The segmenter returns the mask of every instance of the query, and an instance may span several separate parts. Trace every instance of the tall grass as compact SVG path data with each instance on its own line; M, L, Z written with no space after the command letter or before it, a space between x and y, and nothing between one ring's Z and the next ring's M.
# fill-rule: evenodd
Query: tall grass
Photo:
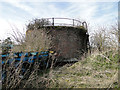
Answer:
M7 75L4 87L9 88L111 88L118 87L118 62L119 56L117 51L117 47L110 47L106 49L103 43L103 40L106 44L106 37L108 38L110 37L105 36L101 37L102 35L98 33L93 37L94 44L99 43L99 40L101 40L100 47L99 46L96 48L100 48L102 50L97 49L99 50L93 49L94 50L90 53L86 55L88 56L83 56L80 61L76 63L69 67L66 65L62 67L52 68L42 71L39 68L39 63L37 62L35 62L33 66L32 65L30 65L29 66L25 74L21 78L20 76L23 63L22 60L17 68L14 67L14 62L9 66L8 67L6 63L3 68L3 69L7 70ZM51 40L50 42L50 37L47 37L45 33L41 31L45 29L41 29L39 30L34 30L27 34L27 37L23 36L23 38L21 39L19 39L19 35L21 36L21 34L17 35L15 35L19 33L15 33L13 36L16 41L18 41L19 45L14 48L13 47L13 52L24 51L22 52L37 51L46 50L50 48ZM32 71L30 73L31 68L31 66L32 66ZM23 57L21 59L25 57L23 55ZM97 35L97 40L96 38ZM116 45L118 44L113 44ZM102 46L101 44L102 42Z
M38 66L40 66L38 62L37 61L39 60L35 60L36 62L35 61L34 65L27 62L23 62L24 54L21 58L21 61L20 61L18 66L16 68L15 66L16 62L14 60L11 64L7 64L8 61L12 58L14 58L13 53L16 52L32 52L30 51L35 52L45 51L47 50L51 47L50 46L51 41L48 36L46 36L45 32L42 31L45 29L42 29L38 30L34 30L30 33L27 33L25 37L21 32L17 31L19 30L13 31L12 37L15 43L16 43L10 53L10 54L8 58L6 58L6 63L2 66L2 70L6 72L6 76L4 81L3 82L3 88L21 88L26 87L26 86L29 82L31 80L35 78L36 76L37 78L36 72L38 73L40 67ZM28 65L26 72L23 74L21 73L23 72L21 72L23 68L22 68L25 63L27 64L25 65ZM24 85L21 83L25 81L24 80L28 80L24 83ZM36 75L34 78L33 75Z
M30 32L26 33L26 36L21 35L20 31L19 33L18 31L16 36L16 34L14 31L15 34L11 36L15 36L13 37L15 41L16 42L20 44L15 46L14 45L13 51L16 52L21 51L26 52L33 51L37 52L35 51L39 51L43 50L41 51L48 50L50 48L51 40L50 41L50 36L48 37L45 33L47 32L43 32L46 30L42 29L38 29L40 30L30 30ZM22 40L20 37L23 36ZM18 39L20 38L21 40Z
M66 65L62 67L58 68L55 69L50 72L49 73L42 76L37 81L41 80L43 80L44 84L41 83L37 83L39 87L42 84L42 87L53 88L113 88L118 87L118 60L119 56L117 52L118 51L111 51L111 50L109 51L100 53L95 52L78 62L69 67ZM32 82L34 83L36 80Z

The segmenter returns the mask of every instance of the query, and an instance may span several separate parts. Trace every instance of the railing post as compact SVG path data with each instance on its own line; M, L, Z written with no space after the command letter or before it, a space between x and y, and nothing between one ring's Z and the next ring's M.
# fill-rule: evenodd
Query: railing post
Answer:
M52 18L52 24L54 27L54 18Z
M87 23L85 22L82 23L83 27L87 30L87 34L88 32Z
M73 27L74 25L74 18L73 20Z

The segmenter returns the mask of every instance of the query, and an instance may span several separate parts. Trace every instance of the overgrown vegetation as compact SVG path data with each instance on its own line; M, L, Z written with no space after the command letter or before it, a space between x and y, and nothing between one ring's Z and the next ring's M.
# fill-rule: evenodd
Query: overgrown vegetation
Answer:
M71 65L67 64L61 67L58 67L41 70L39 69L39 65L37 61L32 68L33 69L30 73L29 71L30 69L27 71L25 76L22 76L25 78L21 78L20 75L20 73L22 62L21 63L16 70L13 66L12 68L12 66L8 68L8 75L6 83L6 87L9 88L118 88L118 61L119 57L117 49L118 42L111 40L112 38L106 34L106 30L105 28L103 29L104 28L100 29L100 32L95 32L91 38L92 42L91 47L95 47L91 54L88 53L86 57L83 56L81 61L80 59L80 61L76 63ZM49 38L50 37L44 38L46 37L44 33L42 33L42 28L39 32L36 30L32 36L30 32L26 38L24 35L22 39L19 39L19 37L16 37L16 32L13 39L19 42L18 43L19 46L13 49L13 51L19 51L19 50L24 52L27 51L38 51L45 50L50 48L49 46L51 42ZM39 20L38 21L34 21L34 23L29 24L31 25L35 24L35 29L38 29ZM110 33L111 35L116 36L116 38L116 40L118 36L115 35L117 35L118 29L114 30L114 33ZM28 29L33 29L31 26L28 25ZM42 22L44 21L39 21ZM45 22L48 23L50 22ZM28 76L26 75L29 74Z
M108 29L106 27L102 27L98 28L99 29L93 32L95 33L92 33L92 35L90 37L91 46L96 48L100 51L105 51L105 50L110 48L114 48L119 49L117 48L118 46L118 31L117 27L115 28L114 26L114 29L112 25L112 28Z
M118 55L117 51L111 51L111 50L104 53L95 52L91 55L90 55L86 58L84 58L80 61L76 63L71 66L66 65L62 67L55 68L48 71L48 73L45 73L41 75L33 75L34 78L29 78L28 81L29 81L26 86L26 87L48 88L117 88L118 86Z
M50 47L51 42L50 37L49 35L49 37L45 34L46 33L42 31L45 29L39 29L41 30L36 30L32 32L33 31L28 32L25 37L24 35L22 40L19 40L20 35L21 37L21 34L19 34L21 32L18 32L18 35L19 37L17 37L15 35L14 40L19 44L16 44L13 48L13 52L22 52L20 51L25 52L36 51L34 52L38 51L41 52L39 51L44 51L49 49ZM20 42L17 41L18 39L19 41Z
M13 47L12 42L9 36L7 39L6 39L1 43L2 53L3 54L9 53L12 48Z
M48 25L52 25L50 21L46 19L33 19L27 26L27 30L36 30L40 29L40 28L45 26Z

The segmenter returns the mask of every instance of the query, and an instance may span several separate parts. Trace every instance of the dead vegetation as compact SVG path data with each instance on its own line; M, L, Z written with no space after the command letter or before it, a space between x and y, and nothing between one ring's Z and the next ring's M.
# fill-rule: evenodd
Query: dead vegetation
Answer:
M25 35L22 42L20 41L19 40L19 44L14 46L13 51L14 52L22 52L20 51L25 52L36 51L34 52L38 51L41 52L39 51L44 51L49 49L50 47L51 42L50 37L51 36L47 37L49 36L46 36L45 32L42 31L45 29L42 29L38 30L32 30L32 31L27 33L26 36ZM16 41L20 38L15 37L14 38ZM19 31L18 34L20 33Z
M8 73L7 76L5 86L7 88L109 88L118 88L118 62L119 56L117 51L117 47L108 47L110 48L106 49L107 44L106 40L110 40L109 37L105 35L108 35L104 33L104 29L103 32L94 34L95 36L91 37L93 38L94 46L95 46L99 49L91 52L92 54L87 55L87 58L83 57L81 58L83 59L69 67L67 65L60 67L53 68L42 70L39 69L39 66L37 61L32 68L33 69L30 73L28 72L30 71L30 68L27 69L26 74L24 74L23 78L21 77L20 76L20 72L22 68L21 69L22 61L19 65L17 69L13 67L13 65L7 68ZM19 46L13 49L14 52L21 51L25 52L28 51L39 51L48 49L51 42L50 41L48 36L47 39L43 32L41 31L35 31L32 37L31 36L29 32L28 36L23 38L24 39L19 40L19 37L14 36L15 40L19 41ZM112 42L110 41L111 45L113 45L112 40ZM29 77L26 75L29 73L29 75ZM115 35L116 32L112 33ZM116 42L114 44L115 45L117 46ZM3 67L7 67L6 65ZM29 78L25 79L27 77Z
M49 70L48 72L43 74L44 75L37 75L37 78L34 74L32 79L29 79L29 83L27 83L27 86L32 88L33 87L42 88L46 87L44 88L113 88L118 87L118 55L117 51L107 51L109 52L99 53L95 52L91 55L76 63L69 67L66 65L62 67L57 68ZM30 84L31 82L31 86Z

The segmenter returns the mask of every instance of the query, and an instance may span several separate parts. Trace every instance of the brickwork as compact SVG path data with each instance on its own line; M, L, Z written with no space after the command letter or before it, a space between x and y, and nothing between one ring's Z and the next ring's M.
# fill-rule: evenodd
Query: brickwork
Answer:
M63 27L61 26L57 27L59 26L54 27L56 26L53 27L49 26L51 27L46 27L45 33L46 31L47 36L51 36L52 43L51 44L51 49L57 52L58 55L57 56L58 59L66 59L73 58L77 58L83 54L83 52L86 52L87 50L87 45L88 35L86 34L86 30L80 28L70 27Z

